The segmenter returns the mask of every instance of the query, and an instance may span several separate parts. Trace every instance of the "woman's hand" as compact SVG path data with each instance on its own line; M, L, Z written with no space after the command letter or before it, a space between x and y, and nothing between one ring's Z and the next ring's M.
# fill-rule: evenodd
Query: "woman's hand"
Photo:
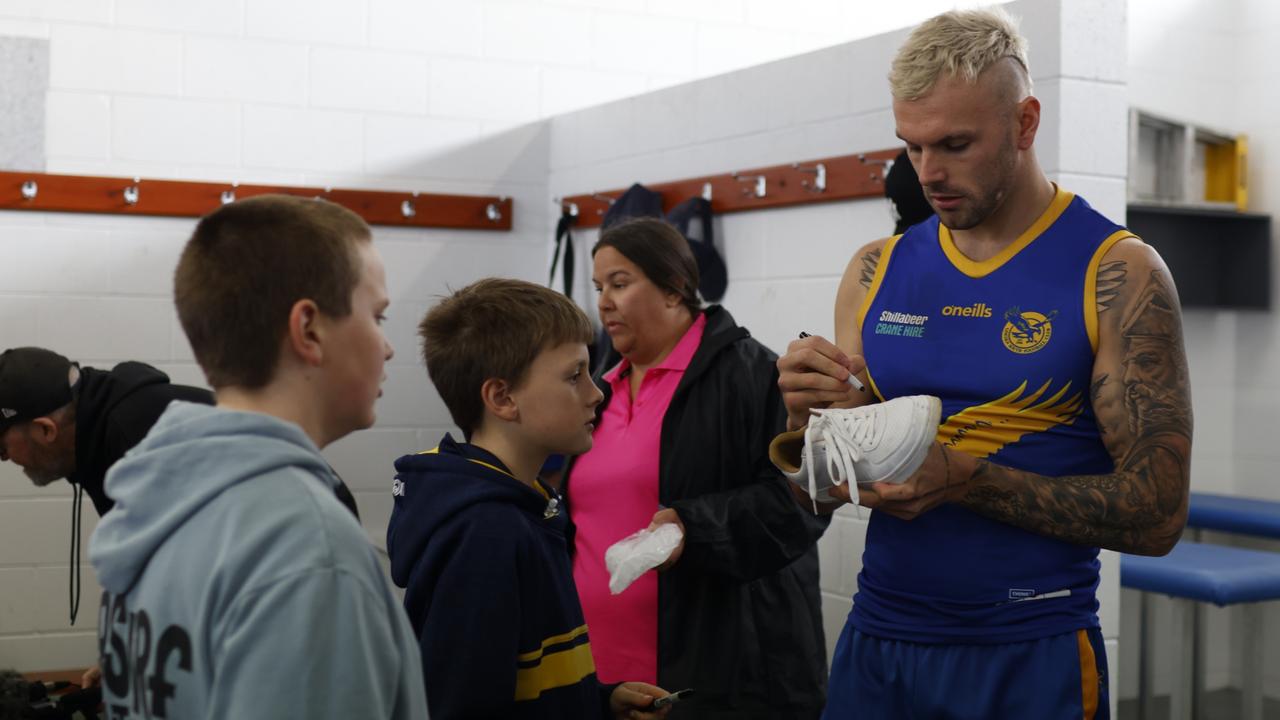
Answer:
M676 511L670 508L665 508L655 513L647 529L651 531L664 524L675 524L681 529L681 540L666 561L657 567L656 571L663 572L672 567L681 557L685 542L685 528Z
M663 697L671 694L661 688L641 682L627 682L619 685L610 695L610 709L615 719L622 720L655 720L659 718L665 718L671 709L670 705L657 710L645 710L651 707L656 698Z

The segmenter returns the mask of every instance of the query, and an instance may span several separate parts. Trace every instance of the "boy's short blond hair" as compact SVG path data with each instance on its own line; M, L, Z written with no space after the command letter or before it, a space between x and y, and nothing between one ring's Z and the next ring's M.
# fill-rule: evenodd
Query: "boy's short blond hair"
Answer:
M1020 33L1016 21L1001 7L950 11L927 20L914 29L893 60L889 79L893 98L903 100L915 100L928 93L940 77L956 77L973 84L983 71L1005 58L1014 59L1020 66L1029 92L1031 85L1026 40Z
M486 380L497 377L515 388L523 381L531 364L542 351L573 342L589 345L595 338L590 322L582 310L566 296L531 282L502 278L486 278L467 286L446 297L428 311L419 326L423 359L431 380L447 406L454 421L468 439L480 425L485 411L480 389Z

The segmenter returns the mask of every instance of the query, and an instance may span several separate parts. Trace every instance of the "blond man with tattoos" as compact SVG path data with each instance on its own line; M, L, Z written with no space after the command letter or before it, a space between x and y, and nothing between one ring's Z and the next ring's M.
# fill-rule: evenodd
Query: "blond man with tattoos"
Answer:
M848 266L836 300L834 341L814 336L794 342L777 364L791 428L805 426L814 408L861 406L909 395L937 396L943 405L936 441L917 473L901 484L877 483L832 487L830 497L872 508L857 596L833 660L826 717L1089 718L1108 715L1105 655L1097 620L1098 549L1161 555L1174 547L1185 524L1192 422L1179 304L1169 272L1155 251L1044 175L1034 150L1042 107L1032 92L1024 39L1002 10L948 12L919 25L899 51L890 74L896 128L937 217L860 249ZM863 379L867 392L855 391L844 381L851 372Z

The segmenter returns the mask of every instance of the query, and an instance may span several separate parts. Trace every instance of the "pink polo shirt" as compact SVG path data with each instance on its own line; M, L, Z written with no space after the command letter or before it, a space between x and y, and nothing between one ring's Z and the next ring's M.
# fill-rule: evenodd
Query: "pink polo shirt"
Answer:
M706 322L701 313L666 359L646 372L634 402L630 399L629 361L625 360L603 376L612 388L612 396L595 431L593 449L577 460L570 479L571 517L576 527L574 577L591 637L598 678L607 683L630 681L657 683L658 583L656 572L645 573L620 595L610 595L604 553L613 543L647 526L659 508L659 456L662 421L677 387L701 341Z

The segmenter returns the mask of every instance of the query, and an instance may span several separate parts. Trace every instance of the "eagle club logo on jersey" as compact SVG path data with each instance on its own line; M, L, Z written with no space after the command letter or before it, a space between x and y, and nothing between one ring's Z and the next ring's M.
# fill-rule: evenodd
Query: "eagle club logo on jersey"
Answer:
M1004 312L1005 324L1002 331L1002 340L1007 349L1015 353L1024 354L1036 352L1048 343L1052 335L1052 322L1058 313L1056 309L1046 314L1033 311L1023 311L1017 306L1013 306Z

